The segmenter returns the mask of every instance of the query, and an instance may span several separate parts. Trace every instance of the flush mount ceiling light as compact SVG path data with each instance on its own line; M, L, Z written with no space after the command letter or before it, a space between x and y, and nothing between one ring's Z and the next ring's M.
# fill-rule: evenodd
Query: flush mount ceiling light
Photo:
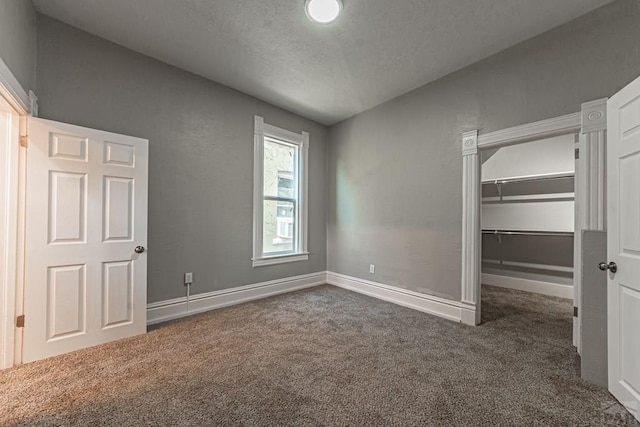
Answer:
M308 17L311 21L324 24L332 22L336 19L343 7L341 0L306 0L305 5L305 11Z

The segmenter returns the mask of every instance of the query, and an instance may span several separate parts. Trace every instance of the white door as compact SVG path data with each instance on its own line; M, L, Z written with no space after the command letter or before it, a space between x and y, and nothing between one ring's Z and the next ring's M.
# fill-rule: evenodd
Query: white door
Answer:
M608 252L610 267L618 267L608 269L608 336L609 390L637 419L640 399L640 79L637 79L610 99L607 106L608 158L607 171L608 191Z
M27 163L26 252L25 265L23 362L28 362L146 332L146 275L147 211L148 141L141 139L40 119L29 118Z

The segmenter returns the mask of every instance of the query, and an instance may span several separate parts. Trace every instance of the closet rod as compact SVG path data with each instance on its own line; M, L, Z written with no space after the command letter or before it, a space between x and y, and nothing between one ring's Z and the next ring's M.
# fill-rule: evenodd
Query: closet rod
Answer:
M571 232L557 232L535 231L513 230L483 230L482 233L484 235L513 235L536 236L546 236L569 237L573 237L575 233Z
M555 180L570 178L574 178L576 173L563 173L561 174L555 174L532 176L528 176L509 178L493 180L486 180L482 181L482 184L504 184L524 182L532 181Z

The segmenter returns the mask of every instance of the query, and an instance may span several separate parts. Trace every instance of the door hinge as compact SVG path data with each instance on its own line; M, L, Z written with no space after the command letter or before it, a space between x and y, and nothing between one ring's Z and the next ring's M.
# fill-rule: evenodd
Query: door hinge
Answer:
M579 308L577 307L573 307L573 317L578 317Z
M19 141L20 139L20 146L24 148L28 148L28 136L24 135L26 136L20 136Z
M19 328L23 328L25 324L25 315L21 315L17 317L16 322L16 327Z
M575 159L579 159L579 148L576 148L575 151Z

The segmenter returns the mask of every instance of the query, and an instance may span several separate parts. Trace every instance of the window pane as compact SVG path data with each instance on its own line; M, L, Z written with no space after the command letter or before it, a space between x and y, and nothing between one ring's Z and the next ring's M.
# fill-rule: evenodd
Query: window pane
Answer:
M287 172L278 172L277 194L279 198L280 197L286 198L295 199L294 187L294 183L292 174Z
M263 206L263 255L271 255L279 253L292 253L294 250L295 228L295 207L294 203L286 201L265 200Z
M297 147L286 144L280 143L265 137L264 144L264 195L269 196L291 198L295 198L294 185L294 165Z

